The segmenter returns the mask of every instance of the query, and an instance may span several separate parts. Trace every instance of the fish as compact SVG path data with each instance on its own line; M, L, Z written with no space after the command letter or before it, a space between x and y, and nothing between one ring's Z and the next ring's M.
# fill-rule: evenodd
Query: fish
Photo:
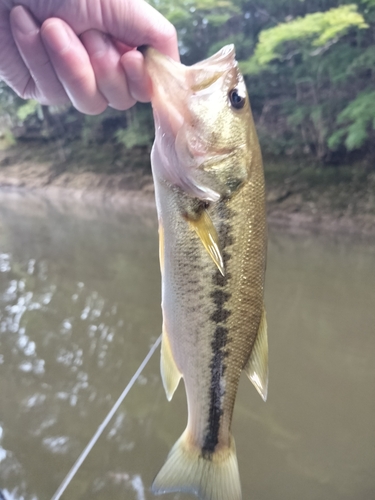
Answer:
M154 494L182 492L198 496L202 500L240 500L242 496L234 439L231 432L232 416L241 373L245 372L263 399L267 399L268 381L268 346L264 296L267 242L265 187L261 152L255 128L244 78L240 72L233 45L228 45L207 59L188 67L163 55L150 46L141 48L151 85L151 97L155 126L155 138L151 154L151 160L159 227L159 251L162 282L162 315L161 375L168 401L172 397L182 377L184 381L188 408L187 427L172 449L151 487Z

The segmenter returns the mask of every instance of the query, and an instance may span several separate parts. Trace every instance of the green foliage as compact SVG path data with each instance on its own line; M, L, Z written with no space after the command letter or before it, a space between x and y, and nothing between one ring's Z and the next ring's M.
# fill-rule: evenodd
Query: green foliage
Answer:
M240 14L241 11L239 7L235 5L233 1L229 0L158 0L152 0L148 2L155 7L159 11L172 22L177 23L186 21L190 22L192 18L202 13L209 15L211 12L214 20L216 15L222 14L222 22L226 22L228 18L235 13Z
M352 59L347 67L347 73L355 76L359 71L366 71L370 68L375 68L375 46L371 46L366 49L362 51L360 51L358 55ZM346 58L346 62L349 60Z
M310 109L302 106L300 106L293 109L290 113L287 119L288 122L290 126L297 127L299 126L308 118Z
M240 61L239 64L240 69L244 75L257 75L261 73L264 69L257 61L254 57L251 58L245 61Z
M85 115L84 117L80 137L81 135L81 140L84 146L87 146L94 142L98 141L99 138L103 135L102 124L103 119L103 115Z
M273 26L260 31L254 54L240 63L241 70L246 74L252 104L262 109L262 129L267 124L274 138L275 132L272 120L278 123L277 137L292 137L293 147L287 149L308 151L319 158L329 157L332 151L340 148L349 151L360 147L371 149L373 110L375 83L375 53L373 41L375 22L368 13L370 1L365 0L366 8L361 12L355 4L336 6L334 2L326 1L328 10L307 12L302 16L289 16L286 21L272 19ZM271 102L274 115L264 113L268 107ZM315 9L310 1L307 7ZM353 95L357 97L353 102Z
M16 98L14 93L4 82L0 80L0 113L1 115L10 110L10 109L14 104Z
M230 19L231 19L231 14L229 13L221 13L219 14L208 14L206 17L207 21L209 21L212 26L215 27L219 27L225 23Z
M266 65L276 59L287 59L304 50L310 51L314 48L321 47L337 41L341 37L345 35L350 29L355 28L363 29L368 27L362 15L358 13L356 5L344 5L337 8L324 12L318 12L313 14L309 14L302 18L298 18L286 23L282 23L275 27L262 31L259 37L259 42L256 48L254 56L255 61L260 67Z
M16 140L13 133L12 132L9 128L6 128L6 129L2 131L2 140L0 144L0 149L5 148L12 146L13 146L16 144Z
M33 100L28 100L22 105L17 109L17 117L23 122L30 116L40 113L41 106L37 101Z
M336 123L343 126L332 134L328 141L328 146L332 149L336 149L344 143L346 148L350 151L362 147L371 136L371 131L375 131L375 91L368 90L361 93L345 107L345 108L338 116Z
M371 8L375 8L375 0L361 0L361 3L365 5L366 7Z
M216 8L223 8L228 10L229 11L235 9L237 12L238 10L237 8L232 1L228 0L195 0L195 6L197 9L210 11Z
M222 41L232 35L236 35L242 32L242 18L241 3L237 0L150 0L151 4L171 21L175 26L178 32L179 38L180 52L182 60L185 64L192 64L204 58L209 54L211 46L220 42L221 47L223 45Z
M236 34L232 34L229 36L218 41L213 43L208 49L207 56L211 56L217 52L226 45L231 44L235 44L236 56L237 59L241 58L241 54L245 52L245 53L253 47L253 45L249 39L242 33L238 33Z
M6 130L11 131L10 129L15 125L18 120L17 115L17 109L19 105L24 103L24 101L21 101L10 88L6 86L4 82L0 80L0 131L4 131Z
M153 129L153 124L150 109L138 104L136 112L132 109L127 111L126 114L128 123L126 128L121 128L116 131L115 136L117 142L123 145L127 149L131 149L135 147L151 147L154 134Z

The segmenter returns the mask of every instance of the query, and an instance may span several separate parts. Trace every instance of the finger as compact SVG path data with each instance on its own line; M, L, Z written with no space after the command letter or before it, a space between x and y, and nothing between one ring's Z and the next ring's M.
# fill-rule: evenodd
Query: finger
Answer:
M146 71L143 55L138 51L134 50L126 53L121 57L121 63L125 71L131 96L136 100L142 102L147 102L151 100L151 82L148 74Z
M28 71L23 71L24 85L23 83L22 97L36 99L43 104L63 104L69 101L67 95L57 77L43 44L40 33L40 28L29 12L23 6L16 6L10 13L10 21L13 37L23 60Z
M90 114L98 114L104 111L107 106L107 102L101 94L97 86L94 72L88 55L82 43L70 27L62 19L52 18L46 20L43 24L41 30L42 39L50 58L57 76L74 106L83 113Z
M116 48L120 55L122 55L129 51L134 50L134 47L130 47L130 46L125 44L117 39L113 37L111 37L111 39Z
M110 106L119 110L124 110L129 108L135 103L135 99L130 95L127 82L126 77L120 62L120 54L108 36L96 30L89 30L81 35L81 40L88 53L95 76L97 85L101 93L107 101Z
M14 41L11 28L9 15L10 11L0 4L0 79L5 81L20 97L24 97L24 91L31 77L28 69L24 63L20 55L17 47Z
M101 31L109 33L127 45L133 47L137 47L141 45L151 45L160 51L176 60L179 60L176 29L167 19L144 0L139 0L136 2L123 2L119 3L117 0L106 0L101 2L101 20L90 27L94 27ZM88 18L93 19L98 19L97 7L96 2L87 2L88 14Z

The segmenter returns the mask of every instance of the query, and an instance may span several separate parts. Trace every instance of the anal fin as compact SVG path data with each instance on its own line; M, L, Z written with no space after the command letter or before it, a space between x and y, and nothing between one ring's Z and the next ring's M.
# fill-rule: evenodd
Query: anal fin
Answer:
M171 400L176 389L182 376L176 365L172 352L168 336L163 326L162 342L161 347L161 375L164 387L168 401Z
M211 258L215 264L218 268L221 274L224 276L224 264L222 255L220 247L218 235L215 227L209 215L206 210L203 210L198 219L189 219L189 222L197 234Z
M268 346L267 329L266 314L264 305L257 335L249 360L244 369L247 375L265 402L267 398L268 386Z

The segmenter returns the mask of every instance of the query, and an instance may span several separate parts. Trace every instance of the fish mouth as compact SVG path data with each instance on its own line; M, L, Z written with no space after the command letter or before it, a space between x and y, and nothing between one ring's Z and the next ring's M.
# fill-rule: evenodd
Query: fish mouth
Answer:
M156 125L162 128L164 132L168 131L176 137L183 124L187 123L192 124L194 119L187 104L192 95L203 92L207 89L225 73L236 65L234 45L227 45L208 59L188 67L159 52L151 46L143 46L138 48L144 56L147 71L152 83L151 102L154 110Z
M186 82L186 67L175 61L169 57L162 54L152 47L148 46L139 48L144 56L147 71L152 83L151 100L154 112L156 125L157 130L160 126L164 131L168 131L175 137L185 121L183 104L188 96L188 88Z

